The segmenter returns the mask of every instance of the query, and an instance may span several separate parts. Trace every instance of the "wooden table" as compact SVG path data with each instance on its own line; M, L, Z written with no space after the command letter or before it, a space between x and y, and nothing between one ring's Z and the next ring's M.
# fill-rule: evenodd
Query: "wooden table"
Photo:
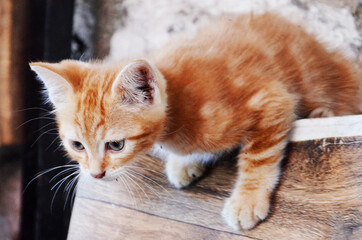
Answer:
M220 214L225 198L229 196L236 175L235 160L235 153L230 153L209 169L205 177L187 189L177 191L168 183L163 171L163 163L156 159L146 158L138 159L137 163L140 168L138 180L127 179L129 186L125 186L122 181L108 182L86 179L81 179L73 210L68 239L215 239L362 239L362 115L329 119L301 120L296 122L293 136L288 148L288 156L283 163L283 175L278 189L273 199L272 211L267 220L250 231L234 232L225 224ZM329 137L320 139L314 138Z

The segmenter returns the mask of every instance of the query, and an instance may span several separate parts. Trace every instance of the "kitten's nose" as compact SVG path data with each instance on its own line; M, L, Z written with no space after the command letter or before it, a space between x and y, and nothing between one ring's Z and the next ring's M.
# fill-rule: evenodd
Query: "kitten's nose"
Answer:
M95 178L100 179L104 177L106 172L104 171L98 174L93 174L92 172L91 176Z

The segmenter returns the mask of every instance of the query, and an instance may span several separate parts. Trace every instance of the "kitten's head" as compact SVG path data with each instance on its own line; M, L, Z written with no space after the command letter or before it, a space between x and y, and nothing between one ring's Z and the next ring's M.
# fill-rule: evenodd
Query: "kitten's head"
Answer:
M102 63L85 63L77 61L66 60L56 64L38 62L30 64L32 70L36 72L40 80L44 83L50 101L54 106L60 137L69 156L80 163L81 169L97 178L116 179L120 169L137 155L145 152L154 144L163 129L166 115L166 84L162 75L158 70L145 60L140 60L125 64L114 65Z

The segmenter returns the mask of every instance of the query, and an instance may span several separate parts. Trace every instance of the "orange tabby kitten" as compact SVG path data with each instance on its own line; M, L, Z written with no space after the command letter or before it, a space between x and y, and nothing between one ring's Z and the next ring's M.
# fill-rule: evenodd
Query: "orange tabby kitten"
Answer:
M216 20L210 25L201 29L193 40L184 39L171 43L154 55L149 56L150 61L143 60L127 61L112 64L99 62L90 63L68 60L57 63L32 63L31 67L44 83L55 108L61 139L69 155L80 163L81 168L96 178L112 180L117 178L120 169L137 155L145 153L153 146L157 152L162 145L162 156L166 161L166 171L170 182L177 188L185 187L202 174L204 169L204 162L213 159L223 151L242 145L242 150L238 157L238 179L230 198L226 201L222 214L228 224L235 229L250 229L267 217L270 207L270 197L278 182L280 174L280 163L283 157L292 123L296 118L329 116L360 113L360 84L357 71L350 62L337 53L326 51L322 45L298 26L293 25L274 15L266 14L258 16L224 17Z

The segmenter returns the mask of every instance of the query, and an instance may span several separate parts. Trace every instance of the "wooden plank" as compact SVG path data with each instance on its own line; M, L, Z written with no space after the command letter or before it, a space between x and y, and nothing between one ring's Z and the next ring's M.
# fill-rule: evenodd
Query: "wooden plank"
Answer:
M23 139L22 129L16 129L23 121L22 114L18 110L22 108L23 104L22 89L26 68L26 64L24 61L24 53L25 45L23 41L26 33L25 20L26 22L26 15L27 1L21 2L14 0L2 0L0 3L0 44L1 48L0 55L0 136L0 146L7 146L13 144L18 144L22 143Z
M6 145L10 144L12 140L11 121L11 115L12 111L11 106L10 85L11 67L11 33L12 23L11 19L12 15L12 0L5 0L0 2L0 45L2 49L0 52L0 77L1 81L0 88L0 145Z
M284 171L279 188L274 197L272 210L268 219L250 231L234 232L225 224L220 215L225 197L229 195L236 174L234 153L223 157L202 179L192 186L183 190L172 189L163 173L163 162L149 158L136 159L135 164L139 173L146 177L139 176L139 180L128 180L130 190L122 184L122 181L114 182L106 182L83 177L80 183L72 218L70 231L68 236L71 238L80 231L85 231L84 236L92 236L93 228L81 229L76 225L78 221L91 225L96 224L97 219L89 217L101 214L112 214L110 210L102 207L90 208L87 217L78 209L85 199L94 203L105 202L162 218L199 226L218 231L232 233L259 239L358 239L362 230L362 137L352 137L348 138L334 138L291 143L288 150L289 154L283 165ZM111 215L103 225L112 225L119 217ZM140 219L136 216L127 220L131 224L140 223ZM153 229L156 233L162 232L166 235L163 229ZM103 232L103 237L108 239L108 232ZM120 225L118 232L124 232L124 228Z
M92 221L74 221L72 228L78 229L74 233L68 237L68 240L90 239L94 240L113 239L176 239L180 240L185 239L206 239L210 240L223 239L237 240L250 239L252 238L241 237L238 235L220 231L217 231L203 227L173 220L174 219L163 218L144 212L142 212L109 203L96 201L82 198L75 205L78 215L81 215L88 219L95 219ZM98 214L93 215L94 211ZM136 221L131 220L136 218Z

